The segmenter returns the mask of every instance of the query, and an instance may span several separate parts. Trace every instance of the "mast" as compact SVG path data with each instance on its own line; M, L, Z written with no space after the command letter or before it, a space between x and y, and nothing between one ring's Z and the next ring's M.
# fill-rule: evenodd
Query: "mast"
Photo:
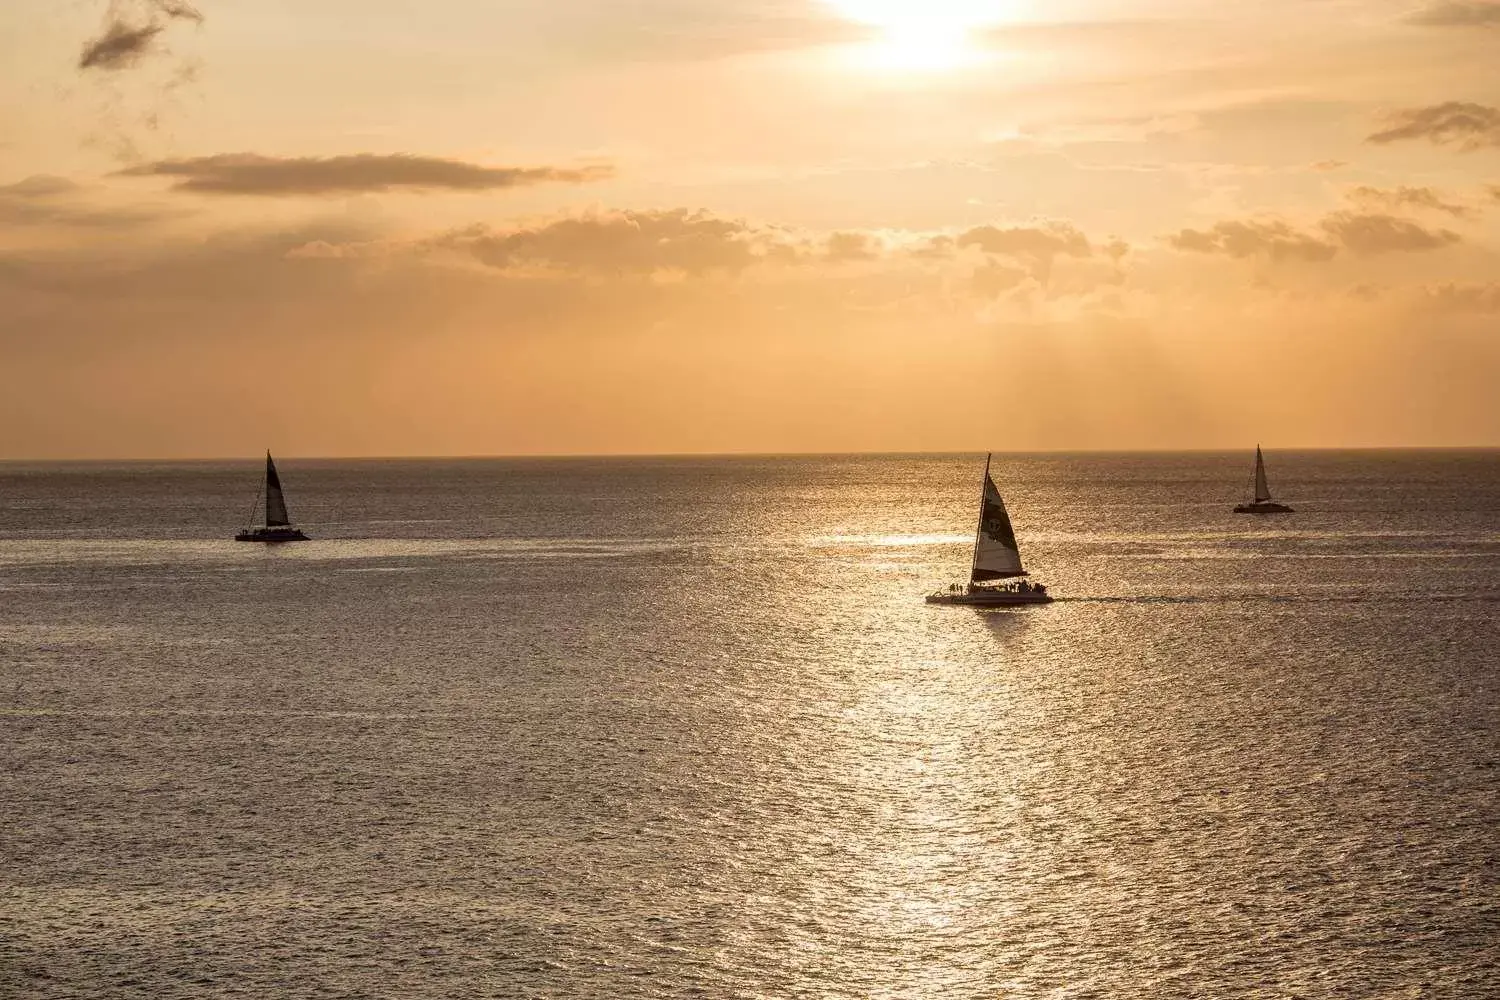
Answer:
M978 514L976 521L976 535L971 562L971 581L978 566L982 537L985 503L987 496L987 487L990 480L990 470L992 459L992 453L987 453L986 464L980 487L980 500Z

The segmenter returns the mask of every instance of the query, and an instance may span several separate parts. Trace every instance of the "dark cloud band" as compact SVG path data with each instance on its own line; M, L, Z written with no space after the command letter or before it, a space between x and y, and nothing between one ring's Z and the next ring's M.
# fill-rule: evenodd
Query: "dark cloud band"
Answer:
M1368 136L1366 141L1381 145L1404 141L1426 140L1436 145L1453 146L1466 151L1487 147L1500 147L1500 109L1472 102L1449 101L1437 105L1399 110L1387 116L1385 128Z
M1461 28L1470 27L1500 27L1500 3L1489 0L1448 0L1432 4L1412 14L1405 19L1407 23L1427 27Z
M341 195L395 191L480 191L506 189L546 183L584 183L613 177L613 168L604 164L574 168L546 167L491 167L449 159L400 154L359 154L320 158L315 157L281 158L250 154L223 154L204 157L157 161L118 172L122 177L171 177L173 190L214 195L273 196Z

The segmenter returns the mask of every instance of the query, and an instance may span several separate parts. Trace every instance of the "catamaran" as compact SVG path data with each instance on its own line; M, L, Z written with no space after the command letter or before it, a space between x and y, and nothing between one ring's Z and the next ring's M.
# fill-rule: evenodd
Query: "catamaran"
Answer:
M1029 576L1023 567L1013 529L1003 500L990 474L991 456L987 456L970 578L968 584L954 584L926 596L926 603L994 607L1046 604L1053 600L1045 586L1017 579Z
M1253 498L1251 502L1238 505L1233 510L1238 514L1257 514L1290 513L1294 512L1292 508L1272 500L1267 480L1261 447L1257 444L1255 467L1253 479Z
M248 542L277 543L310 540L303 532L292 525L278 474L269 450L266 456L264 495L264 525L249 525L235 536L235 541ZM260 501L257 497L256 513L260 511Z

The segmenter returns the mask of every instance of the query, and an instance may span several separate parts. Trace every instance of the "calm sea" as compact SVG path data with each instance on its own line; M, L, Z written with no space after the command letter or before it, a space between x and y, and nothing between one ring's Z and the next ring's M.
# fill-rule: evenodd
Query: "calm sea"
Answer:
M1229 513L1249 483L1251 454L996 456L995 470L1029 565L1060 599L1054 606L996 613L923 605L922 595L966 570L983 456L281 463L291 509L317 541L270 550L228 540L251 512L258 464L0 465L0 997L125 997L1492 998L1500 994L1500 452L1270 453L1271 485L1297 514L1260 520Z

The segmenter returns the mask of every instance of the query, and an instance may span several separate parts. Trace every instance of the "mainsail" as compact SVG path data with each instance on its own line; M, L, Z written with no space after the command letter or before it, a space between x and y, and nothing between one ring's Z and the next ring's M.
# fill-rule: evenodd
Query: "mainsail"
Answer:
M1260 503L1272 500L1268 485L1261 448L1257 445L1254 488L1254 501Z
M978 527L971 576L971 581L976 583L1028 575L1022 566L1017 542L1002 498L990 475L990 457L987 457Z
M288 527L291 523L278 474L269 451L266 459L265 522L267 527Z

